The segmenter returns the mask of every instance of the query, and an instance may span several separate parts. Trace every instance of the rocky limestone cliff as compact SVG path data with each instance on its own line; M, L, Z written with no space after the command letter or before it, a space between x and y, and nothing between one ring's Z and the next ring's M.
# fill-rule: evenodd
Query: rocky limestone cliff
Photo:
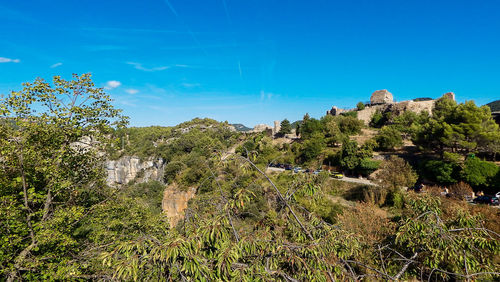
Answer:
M165 163L163 159L152 159L141 161L138 157L130 156L125 156L117 160L108 160L105 165L107 173L107 178L106 180L108 185L126 184L133 180L139 182L146 182L152 180L163 182L163 172Z
M169 221L170 227L176 226L179 221L183 219L185 214L184 212L188 205L188 201L194 197L196 193L196 188L194 187L189 188L187 191L182 191L178 189L177 185L174 183L166 187L164 191L162 203L162 208L163 212L167 215Z

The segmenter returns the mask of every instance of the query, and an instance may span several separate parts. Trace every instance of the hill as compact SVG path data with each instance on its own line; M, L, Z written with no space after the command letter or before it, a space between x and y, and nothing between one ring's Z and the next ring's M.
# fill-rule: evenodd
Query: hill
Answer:
M252 128L250 128L242 124L229 124L232 126L236 129L236 131L240 132L244 132L252 130Z
M496 100L496 101L491 102L485 105L489 106L492 112L500 111L500 100Z

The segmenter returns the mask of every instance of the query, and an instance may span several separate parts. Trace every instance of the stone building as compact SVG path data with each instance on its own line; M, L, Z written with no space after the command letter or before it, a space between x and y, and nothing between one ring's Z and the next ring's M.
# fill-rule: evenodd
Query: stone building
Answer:
M388 91L384 89L385 90L378 90L372 93L370 100L371 105L376 104L384 104L393 103L393 94Z

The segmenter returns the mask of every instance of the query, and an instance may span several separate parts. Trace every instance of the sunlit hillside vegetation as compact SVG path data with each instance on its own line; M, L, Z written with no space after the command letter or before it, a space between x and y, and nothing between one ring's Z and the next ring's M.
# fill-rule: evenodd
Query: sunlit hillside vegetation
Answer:
M472 191L499 192L500 170L497 163L500 151L500 129L492 120L489 108L443 99L438 101L432 115L407 113L397 116L387 113L376 113L369 128L353 114L313 118L306 114L301 122L284 124L287 132L273 136L266 133L245 133L232 131L228 123L205 119L196 119L171 127L126 128L127 118L114 108L108 95L93 85L89 75L75 76L69 82L56 76L51 84L41 80L26 84L22 90L7 95L0 102L0 276L7 281L33 280L208 281L267 281L480 280L499 280L500 228L498 221L500 209L484 205L473 205L465 201ZM104 180L103 161L134 155L142 159L160 158L165 161L163 180L109 187ZM168 214L162 212L163 193L167 186L182 191L193 188L197 194L189 202L182 220L175 226L169 226ZM370 178L372 186L332 179L328 170L342 172L347 176ZM272 162L315 170L316 174L267 169ZM415 193L410 188L424 182L429 189L424 193ZM298 130L295 137L288 133L291 128Z

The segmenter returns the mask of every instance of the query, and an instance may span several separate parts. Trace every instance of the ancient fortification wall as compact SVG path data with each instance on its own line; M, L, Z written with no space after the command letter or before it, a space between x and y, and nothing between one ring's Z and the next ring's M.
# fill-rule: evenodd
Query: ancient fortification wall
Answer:
M393 102L393 94L386 90L376 90L372 95L370 101L371 105L367 105L363 110L358 111L357 109L343 110L333 106L331 110L327 111L327 114L336 115L346 112L357 111L357 117L367 125L369 124L373 115L377 110L383 112L389 111L397 115L399 115L407 111L418 113L425 111L431 114L436 100L416 101L411 100L400 102ZM455 95L451 92L443 94L443 97L455 100Z

